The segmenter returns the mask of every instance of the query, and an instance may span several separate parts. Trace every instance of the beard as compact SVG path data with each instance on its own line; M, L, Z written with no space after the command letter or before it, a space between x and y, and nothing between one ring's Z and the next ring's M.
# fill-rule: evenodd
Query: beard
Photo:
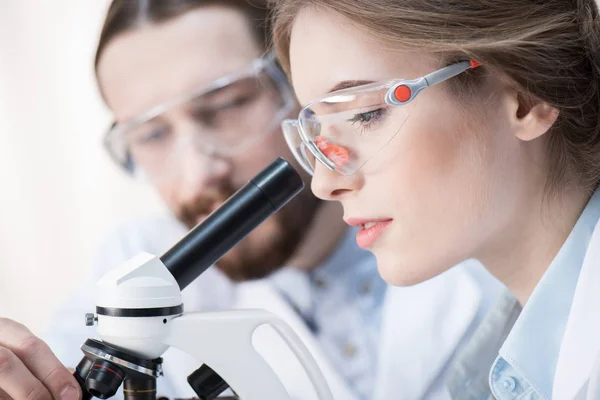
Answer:
M286 262L293 254L307 233L317 211L321 204L320 200L313 196L309 189L305 189L275 214L266 220L220 259L215 265L232 280L237 282L264 278L284 266ZM191 202L182 205L175 214L179 220L191 229L199 223L239 189L234 187L229 182L218 187L204 192Z

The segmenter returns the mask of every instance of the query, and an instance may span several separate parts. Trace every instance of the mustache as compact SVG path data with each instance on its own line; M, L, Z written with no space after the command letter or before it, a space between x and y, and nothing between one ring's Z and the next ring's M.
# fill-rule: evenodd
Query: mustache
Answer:
M238 189L229 183L223 184L218 187L210 188L205 190L191 201L180 205L180 206L176 213L177 218L186 225L190 229L197 225L198 216L206 215L213 211L214 206L223 202L233 195Z

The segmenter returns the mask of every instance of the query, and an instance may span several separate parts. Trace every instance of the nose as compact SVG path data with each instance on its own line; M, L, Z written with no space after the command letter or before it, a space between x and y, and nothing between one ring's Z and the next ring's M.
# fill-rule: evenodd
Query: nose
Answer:
M232 167L231 162L226 158L216 155L209 146L196 136L192 137L181 151L177 152L179 160L177 160L180 177L179 182L181 186L180 190L182 195L186 199L194 199L209 188L222 186L224 182L230 178Z
M362 186L362 178L358 173L350 176L345 176L335 171L332 171L325 166L317 162L314 169L314 172L311 184L311 189L314 195L322 200L333 201L340 201L358 191Z

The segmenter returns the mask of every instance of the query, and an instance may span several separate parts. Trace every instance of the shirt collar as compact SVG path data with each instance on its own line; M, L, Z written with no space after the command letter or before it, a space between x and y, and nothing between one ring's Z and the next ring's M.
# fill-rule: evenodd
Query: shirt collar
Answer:
M355 238L358 228L349 228L343 236L340 242L331 255L324 260L319 266L309 273L291 266L283 268L272 274L268 279L296 309L301 314L306 316L312 314L314 306L313 302L312 287L315 281L324 281L334 283L338 286L349 286L349 280L354 281L370 276L374 276L380 279L373 279L376 284L386 285L379 276L373 254L358 247Z
M510 290L506 289L499 296L495 303L479 325L470 339L454 360L451 366L446 383L452 399L486 399L490 398L489 370L497 358L499 350L520 314L522 308Z
M564 244L532 293L500 351L500 357L504 358L543 398L550 398L558 356L579 276L593 231L600 218L600 190L591 198Z

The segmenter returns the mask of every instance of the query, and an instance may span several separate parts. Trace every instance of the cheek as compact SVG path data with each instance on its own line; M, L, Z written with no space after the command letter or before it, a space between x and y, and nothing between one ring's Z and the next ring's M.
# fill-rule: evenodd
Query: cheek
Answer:
M245 184L259 172L278 157L282 156L289 161L299 170L300 167L296 165L279 128L267 135L253 145L248 148L244 153L236 155L227 161L231 164L231 169L232 173L224 179L231 180L231 184L235 187L240 187ZM178 177L174 176L169 179L157 180L152 183L159 195L171 210L176 211L183 203L200 194L190 186L190 176L186 182L184 175Z
M373 194L376 188L385 189L385 194L377 203L393 217L395 221L389 234L373 249L378 259L381 274L388 282L398 285L411 285L440 273L471 255L486 236L486 223L482 223L490 208L490 200L496 171L490 167L489 160L494 158L494 131L484 123L488 118L481 114L467 114L451 105L440 101L435 107L421 107L415 110L399 134L381 154L381 169L375 174L366 177L366 183Z
M155 188L158 193L170 210L175 211L179 208L181 201L180 197L181 197L179 188L180 184L175 181L164 180L164 181L154 183Z
M425 102L415 109L400 133L391 144L393 156L387 153L388 163L396 164L391 170L396 172L396 190L405 191L404 196L397 197L403 205L410 201L417 209L427 204L435 205L435 209L429 211L434 213L443 212L452 205L454 213L462 213L463 209L479 209L485 201L487 191L492 178L484 160L489 160L492 144L489 139L493 136L487 129L482 115L465 112L456 108L451 102L440 100L432 106Z
M286 143L280 128L277 127L267 134L266 134L242 153L236 155L230 159L234 173L232 177L235 186L240 186L246 184L248 180L252 178L258 173L265 168L278 157L282 157L288 161L294 161L291 153Z

